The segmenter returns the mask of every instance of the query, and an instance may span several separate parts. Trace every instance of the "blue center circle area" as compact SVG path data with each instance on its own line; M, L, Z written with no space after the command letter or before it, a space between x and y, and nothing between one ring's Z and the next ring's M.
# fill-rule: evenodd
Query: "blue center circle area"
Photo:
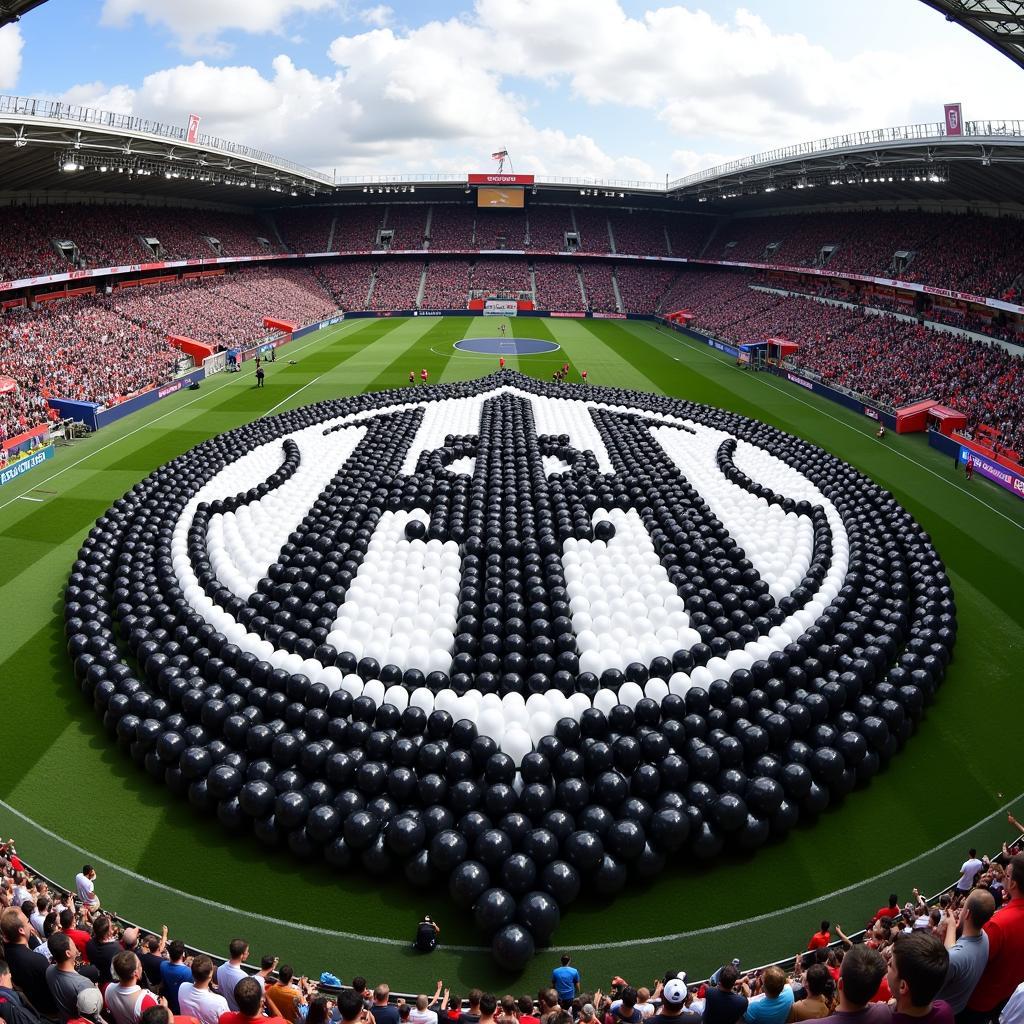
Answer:
M553 341L531 338L497 337L478 337L463 339L454 343L454 348L460 351L497 356L518 356L542 354L558 351L560 346Z

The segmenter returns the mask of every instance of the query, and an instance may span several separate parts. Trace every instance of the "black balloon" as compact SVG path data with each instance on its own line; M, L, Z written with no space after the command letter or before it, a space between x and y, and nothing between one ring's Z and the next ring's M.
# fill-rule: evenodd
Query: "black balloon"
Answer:
M683 855L711 861L726 848L753 849L821 812L882 769L917 729L947 670L956 636L956 605L944 567L922 530L887 493L819 448L733 413L623 389L541 384L508 370L492 377L420 388L412 404L403 390L343 397L257 420L209 440L150 474L100 517L80 548L65 590L65 634L75 682L130 758L201 812L297 856L389 877L399 870L416 886L448 884L454 900L467 910L490 892L481 911L499 963L518 970L585 884L605 895ZM556 690L567 696L673 679L762 637L818 595L835 559L838 537L824 507L784 495L748 476L735 457L740 441L771 454L821 488L843 521L849 566L839 594L795 641L751 665L686 692L562 718L519 765L472 721L370 698L377 686L522 699ZM453 542L461 560L451 667L427 672L336 649L328 637L386 511L411 513L399 543ZM573 624L572 588L561 553L581 542L619 543L614 521L599 510L632 510L641 520L701 642L621 670L583 671ZM299 471L304 455L291 434L358 413L370 414L357 447L291 534L251 596L242 600L218 576L210 522L260 501ZM811 563L791 594L779 599L649 431L665 414L722 431L716 468L731 485L805 520L812 543ZM591 400L590 418L618 472L602 473L593 452L575 450L570 434L540 436L524 393ZM430 401L485 396L477 426L404 464ZM245 491L190 506L193 496L239 457L264 444L280 450L279 466ZM200 615L178 573L182 554L204 596L244 630L230 639ZM368 684L360 697L318 680L309 658ZM307 664L276 668L242 645L251 634ZM185 514L192 515L182 549L171 539ZM476 461L472 475L446 468L466 456ZM572 469L548 474L542 457L555 457ZM489 393L499 384L515 383L516 392Z

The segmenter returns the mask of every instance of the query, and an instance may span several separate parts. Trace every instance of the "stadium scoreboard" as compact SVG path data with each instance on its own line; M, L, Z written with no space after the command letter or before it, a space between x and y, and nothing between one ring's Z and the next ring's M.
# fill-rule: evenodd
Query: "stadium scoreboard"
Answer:
M534 185L534 176L529 174L484 173L476 174L470 173L467 179L467 186L476 189L477 203L478 208L503 208L522 209L525 204L525 188Z

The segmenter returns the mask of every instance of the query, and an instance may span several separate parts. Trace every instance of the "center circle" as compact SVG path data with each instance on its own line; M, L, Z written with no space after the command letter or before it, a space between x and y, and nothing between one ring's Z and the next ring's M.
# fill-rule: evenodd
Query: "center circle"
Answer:
M517 356L542 354L558 351L560 347L557 343L542 339L506 337L478 337L463 339L455 342L453 347L460 351L499 356Z

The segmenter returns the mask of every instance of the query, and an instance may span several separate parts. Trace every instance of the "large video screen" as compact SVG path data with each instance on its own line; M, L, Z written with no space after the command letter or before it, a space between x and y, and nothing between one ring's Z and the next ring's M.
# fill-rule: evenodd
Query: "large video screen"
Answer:
M496 208L523 208L525 191L522 187L500 188L485 187L477 189L477 207Z

